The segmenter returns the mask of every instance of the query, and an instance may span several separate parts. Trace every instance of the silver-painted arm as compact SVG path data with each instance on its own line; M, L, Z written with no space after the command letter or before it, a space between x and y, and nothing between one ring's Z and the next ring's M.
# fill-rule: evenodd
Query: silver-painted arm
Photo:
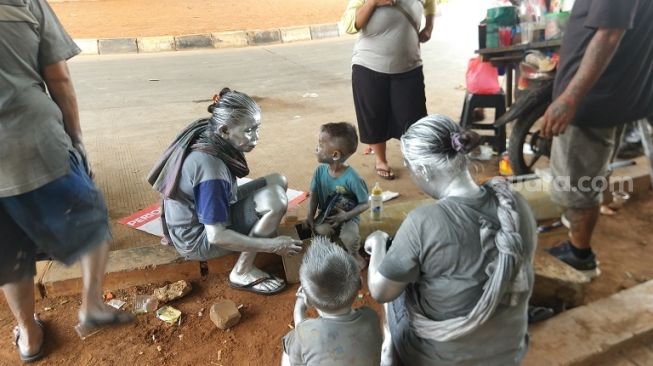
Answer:
M365 249L367 253L371 255L368 271L368 287L372 296L377 302L382 303L390 302L400 296L408 283L395 281L387 278L377 271L386 254L386 247L389 235L382 231L376 231L369 235L365 242Z
M297 291L296 295L297 297L293 313L293 319L295 326L296 326L304 320L305 320L307 307L306 302L306 296L304 292L302 287L300 286Z
M213 224L211 225L205 225L207 239L211 245L215 245L228 250L243 252L268 252L278 254L283 256L294 255L301 251L301 241L292 238L287 236L279 236L272 238L255 237L244 235L227 228L222 224Z

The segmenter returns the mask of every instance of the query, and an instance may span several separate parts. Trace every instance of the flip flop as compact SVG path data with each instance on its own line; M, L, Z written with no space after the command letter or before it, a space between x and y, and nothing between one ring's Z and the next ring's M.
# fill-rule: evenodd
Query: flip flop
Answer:
M391 180L395 179L395 176L391 168L386 169L380 168L375 168L376 174L380 177L387 180Z
M132 314L122 311L113 311L111 316L99 318L87 317L74 327L81 339L84 339L99 332L106 327L116 325L126 324L133 322L135 318Z
M260 278L254 281L244 285L237 284L229 280L228 283L230 287L235 289L240 290L251 292L264 295L272 295L280 292L284 290L287 286L286 282L280 279L275 276L267 274L269 276ZM272 280L281 280L283 284L272 290L267 291L255 289L254 286Z
M555 315L554 309L546 307L535 306L529 305L527 313L528 315L528 323L530 324L538 322L543 321L552 317Z
M34 353L30 355L24 354L20 349L18 344L20 337L20 331L18 327L15 327L14 330L15 342L14 342L19 354L20 359L24 363L30 363L41 359L44 355L44 347L43 347L45 336L45 330L44 332L45 325L43 321L34 314L34 319L37 324L43 332L43 336L38 350Z

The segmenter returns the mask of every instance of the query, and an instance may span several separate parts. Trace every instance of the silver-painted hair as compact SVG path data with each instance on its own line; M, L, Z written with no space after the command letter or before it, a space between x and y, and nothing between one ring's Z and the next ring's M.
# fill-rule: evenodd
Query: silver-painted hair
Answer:
M248 95L238 91L225 89L222 93L218 101L213 107L212 116L210 119L210 123L213 128L213 131L217 131L222 125L232 126L237 125L242 119L247 118L258 120L261 118L261 110L258 104Z
M313 240L304 257L300 269L300 281L310 304L321 310L338 310L350 306L355 299L361 286L360 272L357 264L353 257L342 248L323 236L317 236Z
M461 132L461 128L452 120L446 116L438 114L434 114L421 119L409 127L407 131L401 136L401 149L404 157L411 165L415 165L433 166L439 170L448 170L453 177L463 172L467 169L467 158L465 154L460 152L455 149L452 143L452 135Z

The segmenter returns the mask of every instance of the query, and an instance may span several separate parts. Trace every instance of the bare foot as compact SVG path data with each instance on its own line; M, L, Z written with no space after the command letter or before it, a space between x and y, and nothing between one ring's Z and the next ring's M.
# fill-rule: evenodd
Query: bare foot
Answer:
M609 207L610 206L605 205L601 205L600 208L600 213L603 215L610 216L614 216L616 213L617 212Z

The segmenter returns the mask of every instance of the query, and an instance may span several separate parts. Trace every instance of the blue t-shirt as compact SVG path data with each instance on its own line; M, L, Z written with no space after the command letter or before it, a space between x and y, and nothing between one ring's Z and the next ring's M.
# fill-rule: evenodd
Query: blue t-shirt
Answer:
M368 199L368 188L365 182L352 167L348 167L339 177L332 177L329 173L327 164L320 164L315 171L310 186L310 190L312 195L317 198L318 206L318 210L325 210L330 198L336 193L344 195L348 195L357 200L357 204L365 203ZM352 220L359 222L360 218L356 215Z
M164 202L167 227L174 245L180 254L184 255L195 252L197 247L202 242L204 235L204 225L210 225L220 223L226 226L231 225L230 206L237 201L237 184L236 180L222 160L218 158L199 151L193 151L185 158L182 168L178 189L175 194Z

